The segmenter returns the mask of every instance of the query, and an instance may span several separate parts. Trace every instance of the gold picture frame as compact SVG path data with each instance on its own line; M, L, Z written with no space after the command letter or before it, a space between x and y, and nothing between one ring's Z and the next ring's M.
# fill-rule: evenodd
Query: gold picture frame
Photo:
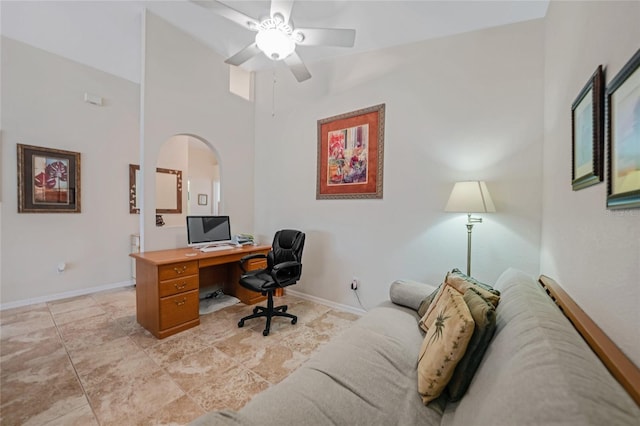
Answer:
M316 199L356 199L383 198L384 129L385 103L374 106L343 114L319 120L317 124L318 139L317 168L317 182Z

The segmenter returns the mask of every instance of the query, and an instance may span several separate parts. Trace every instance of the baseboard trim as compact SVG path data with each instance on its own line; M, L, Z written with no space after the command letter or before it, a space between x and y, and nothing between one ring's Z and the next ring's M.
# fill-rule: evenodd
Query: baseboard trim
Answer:
M366 311L355 307L334 302L321 298L297 291L287 288L285 293L308 300L337 309L338 310L352 313L360 316L366 313Z
M60 293L39 297L21 300L13 302L4 303L0 303L0 311L4 310L26 306L63 299L85 295L130 286L135 284L135 280L129 280L116 283L108 284L100 286L76 290Z

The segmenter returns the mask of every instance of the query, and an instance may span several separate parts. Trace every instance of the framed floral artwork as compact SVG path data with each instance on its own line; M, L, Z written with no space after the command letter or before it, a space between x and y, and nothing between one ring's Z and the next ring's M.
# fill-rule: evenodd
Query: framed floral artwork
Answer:
M56 149L19 144L17 148L18 168L18 213L81 213L81 192L80 188L81 176L80 171L81 162L80 153Z
M607 136L608 154L607 159L608 171L607 194L607 208L614 209L640 208L640 50L638 50L608 85L606 92L607 110Z
M385 103L375 106L319 120L317 124L318 137L317 170L317 184L316 199L351 199L382 198L383 188L384 125Z

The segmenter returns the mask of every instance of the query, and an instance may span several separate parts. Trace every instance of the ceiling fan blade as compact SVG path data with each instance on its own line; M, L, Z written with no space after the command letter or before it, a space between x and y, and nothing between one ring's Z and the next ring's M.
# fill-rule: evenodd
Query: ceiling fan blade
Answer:
M225 18L241 26L249 29L253 31L257 31L259 21L218 1L212 0L190 0L194 3L208 9Z
M295 51L291 55L284 59L284 62L288 65L298 82L302 82L312 77L311 75L299 56Z
M271 0L270 15L272 17L277 13L281 14L284 19L284 23L288 23L290 19L291 10L293 5L293 0Z
M254 42L241 50L231 57L226 60L225 59L225 63L233 65L238 66L250 59L261 52L256 43Z
M356 31L353 29L336 29L314 28L296 28L293 34L301 33L304 37L301 41L296 43L303 46L321 45L345 47L353 47L355 42L355 37Z

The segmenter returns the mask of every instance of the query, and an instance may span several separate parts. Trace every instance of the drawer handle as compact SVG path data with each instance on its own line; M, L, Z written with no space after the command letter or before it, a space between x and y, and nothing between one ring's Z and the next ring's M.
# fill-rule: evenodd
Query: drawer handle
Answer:
M174 285L177 290L181 290L185 288L187 285L187 283L185 282L180 285L177 283L174 284Z
M175 303L177 306L181 306L185 304L187 300L185 296L181 301L175 301Z
M187 266L185 265L186 266L182 266L182 268L175 267L173 268L174 270L177 274L181 274L185 272L187 270Z

